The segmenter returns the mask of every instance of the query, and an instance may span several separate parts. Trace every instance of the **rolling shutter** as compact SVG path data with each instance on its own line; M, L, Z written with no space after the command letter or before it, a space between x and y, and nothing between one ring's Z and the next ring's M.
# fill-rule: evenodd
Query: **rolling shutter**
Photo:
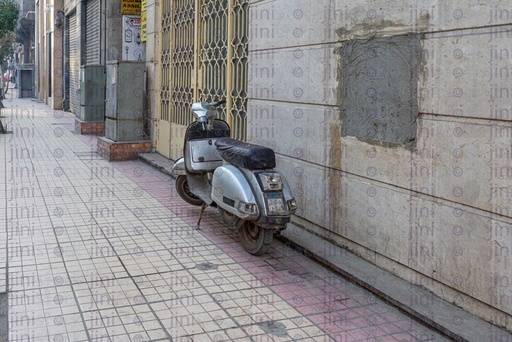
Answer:
M77 26L77 16L74 14L69 17L69 97L70 111L76 114L79 103L77 91L78 91L80 87L79 82L80 58L78 49L79 45L79 30Z
M86 65L100 65L100 0L88 0L86 4Z

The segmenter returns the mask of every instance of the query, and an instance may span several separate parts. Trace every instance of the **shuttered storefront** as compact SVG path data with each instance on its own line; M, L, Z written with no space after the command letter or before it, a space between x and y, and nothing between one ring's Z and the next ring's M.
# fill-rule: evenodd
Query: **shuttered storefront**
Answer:
M69 17L69 87L69 97L70 111L76 114L79 104L78 91L80 87L79 80L80 63L79 46L79 29L77 25L77 16L74 14Z
M86 65L100 65L100 21L100 0L88 0L86 4Z

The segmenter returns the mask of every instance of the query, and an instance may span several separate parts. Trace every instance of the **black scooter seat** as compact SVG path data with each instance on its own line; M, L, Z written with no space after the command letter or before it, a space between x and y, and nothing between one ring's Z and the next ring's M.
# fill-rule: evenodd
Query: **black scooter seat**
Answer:
M226 137L216 139L215 145L220 154L221 158L226 161L237 166L251 170L262 170L275 168L275 152L270 148L258 145L246 143L241 141Z

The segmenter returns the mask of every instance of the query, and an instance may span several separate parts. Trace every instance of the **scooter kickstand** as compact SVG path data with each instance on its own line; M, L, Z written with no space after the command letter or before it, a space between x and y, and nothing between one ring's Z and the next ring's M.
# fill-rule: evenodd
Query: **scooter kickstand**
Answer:
M200 224L202 217L204 211L208 205L205 203L203 203L201 209L199 218L197 224L196 230L199 230L200 228Z

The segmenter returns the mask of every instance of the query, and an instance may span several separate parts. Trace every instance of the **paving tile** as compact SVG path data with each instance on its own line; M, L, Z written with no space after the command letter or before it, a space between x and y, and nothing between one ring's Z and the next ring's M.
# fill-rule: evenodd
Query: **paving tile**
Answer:
M0 292L9 286L10 341L160 341L294 341L352 341L370 338L386 341L427 337L436 342L444 339L384 303L373 300L371 295L276 241L267 256L254 257L244 251L236 234L226 229L213 208L206 209L200 231L195 228L199 208L188 206L176 194L173 180L139 161L107 162L96 155L96 137L75 135L64 127L74 124L74 115L61 112L57 117L42 104L35 104L34 110L38 115L16 119L19 126L35 127L35 135L21 139L14 136L11 142L0 136L5 150L16 144L20 148L33 146L37 159L0 162L10 181L0 180L0 201L7 209L7 218L0 218L0 241ZM281 336L263 331L260 324L281 323L288 331ZM21 98L12 102L19 106L34 104ZM206 263L214 264L213 269L203 270L197 266Z

